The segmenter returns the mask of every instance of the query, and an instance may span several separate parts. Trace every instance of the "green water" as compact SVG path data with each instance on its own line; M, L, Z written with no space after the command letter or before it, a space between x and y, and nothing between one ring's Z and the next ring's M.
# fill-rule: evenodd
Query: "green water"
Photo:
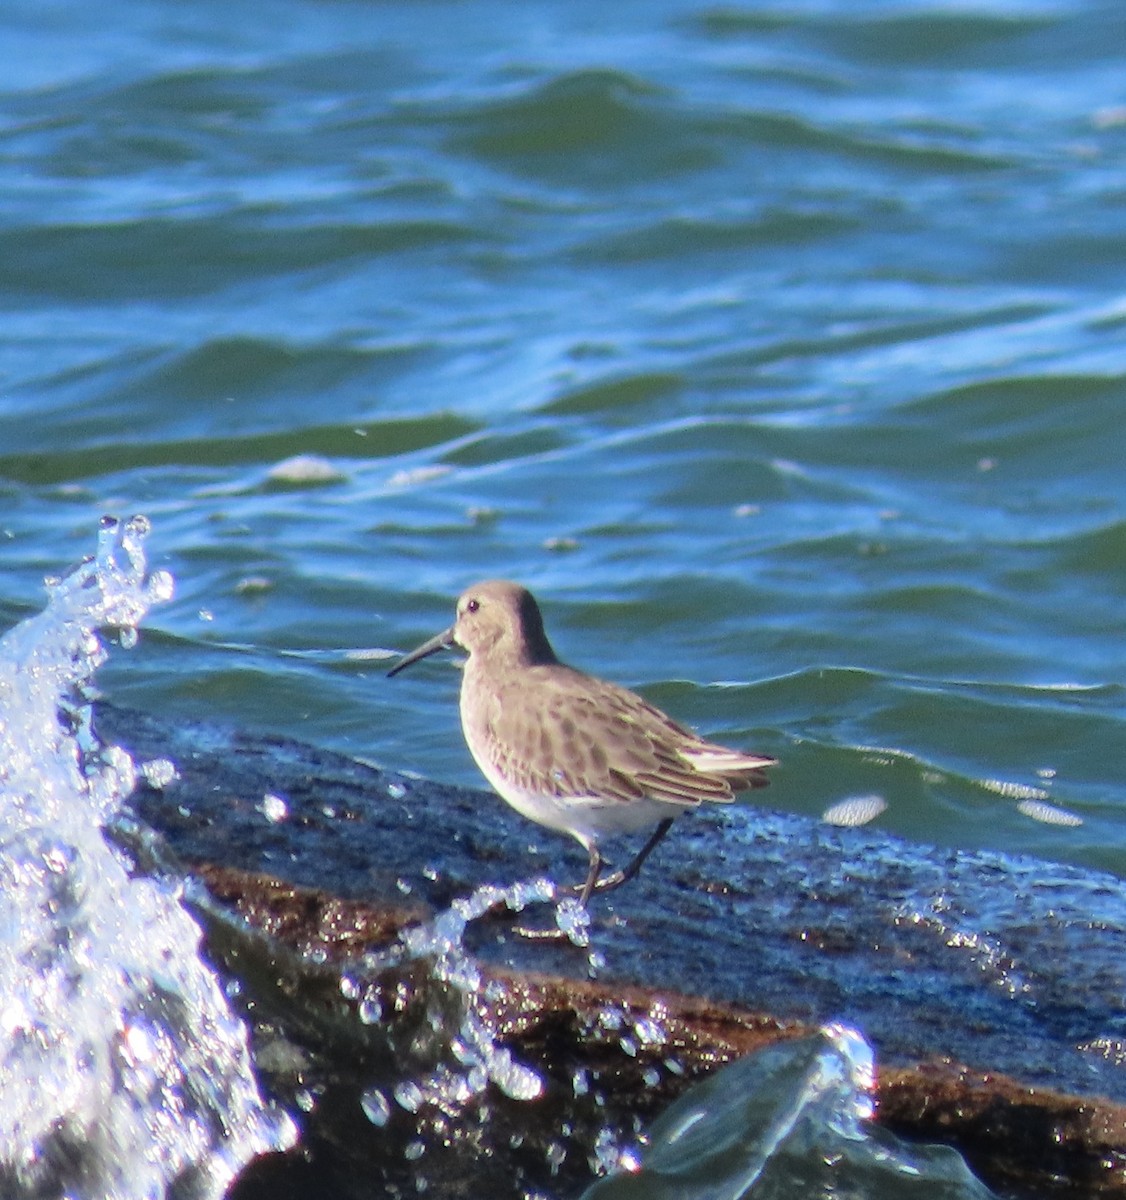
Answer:
M655 4L175 3L153 0L107 9L16 1L0 17L9 64L0 95L0 616L7 623L40 604L42 578L89 552L100 513L143 511L153 519L152 558L177 576L177 600L153 614L142 649L111 664L100 680L110 698L183 721L206 719L299 737L445 780L479 783L456 726L456 671L436 662L389 682L376 651L408 648L449 623L455 594L479 577L511 576L534 588L561 656L634 687L708 734L782 759L765 803L813 815L848 795L883 795L882 827L928 842L1030 853L1126 873L1123 404L1126 399L1126 101L1121 62L1126 10L1112 2ZM1042 798L1083 818L1080 826L1047 825L1018 811L1020 798ZM293 455L319 455L331 477L318 483L275 468Z

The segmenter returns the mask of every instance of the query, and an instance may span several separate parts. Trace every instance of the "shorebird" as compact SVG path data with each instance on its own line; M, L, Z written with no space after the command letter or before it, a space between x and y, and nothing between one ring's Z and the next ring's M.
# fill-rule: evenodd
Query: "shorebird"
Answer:
M728 803L740 791L767 785L764 769L776 764L771 757L731 749L703 740L632 691L562 664L549 643L538 604L530 592L516 583L493 579L471 586L458 599L454 624L401 658L388 673L390 677L438 651L458 646L468 653L460 690L460 719L469 751L489 783L512 808L532 821L574 837L589 854L589 872L579 891L579 904L585 908L594 892L610 890L633 878L679 815L706 802ZM602 878L601 839L654 826L655 830L628 866Z

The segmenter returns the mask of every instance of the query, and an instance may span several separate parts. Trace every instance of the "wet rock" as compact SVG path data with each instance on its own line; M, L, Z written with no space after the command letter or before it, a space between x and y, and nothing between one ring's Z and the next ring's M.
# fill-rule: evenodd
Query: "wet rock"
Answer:
M399 967L383 982L383 1019L365 1022L340 982L363 956L483 882L584 870L580 850L517 819L492 795L427 783L289 741L200 729L170 729L138 715L102 709L98 729L140 758L171 758L179 777L162 788L139 788L135 810L194 875L210 952L235 980L253 1029L258 1068L271 1092L304 1120L301 1151L260 1163L239 1182L238 1195L415 1195L422 1179L432 1195L573 1195L694 1078L772 1041L806 1035L827 1019L843 1019L863 1030L878 1050L880 1120L896 1132L955 1145L984 1180L1011 1195L1126 1196L1126 1084L1121 1068L1126 962L1126 908L1116 881L1069 867L915 847L867 830L839 830L749 807L684 819L637 881L594 904L593 958L568 944L529 942L514 935L511 913L472 923L466 939L484 972L480 1016L497 1040L545 1080L540 1100L512 1100L490 1088L458 1109L431 1104L416 1113L395 1098L395 1088L429 1061L417 996L435 985L417 965ZM396 1020L394 996L412 997Z

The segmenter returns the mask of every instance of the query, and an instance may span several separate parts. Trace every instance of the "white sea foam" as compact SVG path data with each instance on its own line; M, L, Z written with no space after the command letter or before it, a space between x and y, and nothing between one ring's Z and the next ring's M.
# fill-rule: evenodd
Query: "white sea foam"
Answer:
M850 797L838 802L826 809L822 816L822 820L829 824L842 827L855 827L869 823L884 812L887 808L887 802L883 797L874 794L864 796Z
M1023 784L1011 781L992 779L981 779L979 784L985 789L1007 799L1039 801L1046 800L1050 794L1042 788Z
M124 646L135 643L137 626L152 605L171 597L172 579L166 572L147 574L143 546L149 523L137 517L125 525L104 521L95 557L50 586L46 610L15 627L0 641L0 1096L0 1170L7 1196L158 1198L172 1193L219 1198L242 1165L259 1152L283 1147L295 1137L291 1121L263 1105L250 1069L245 1028L229 1011L220 983L199 955L200 930L166 882L131 875L125 856L102 833L134 785L135 765L123 750L98 744L87 703L93 674L108 652L97 631L115 627Z
M1042 823L1064 827L1077 827L1083 825L1083 819L1077 814L1059 806L1037 799L1022 799L1017 805L1017 810L1024 815Z
M320 455L310 454L299 454L277 463L268 470L268 477L273 481L296 486L305 485L318 485L342 480L345 475L329 460Z

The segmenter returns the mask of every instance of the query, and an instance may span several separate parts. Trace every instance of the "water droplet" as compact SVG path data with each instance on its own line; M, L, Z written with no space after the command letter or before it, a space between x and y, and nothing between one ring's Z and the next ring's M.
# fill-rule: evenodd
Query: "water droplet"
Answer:
M421 1088L417 1084L410 1081L402 1081L395 1085L393 1092L396 1103L406 1111L416 1114L423 1104L424 1098Z
M641 1170L642 1162L639 1151L632 1149L624 1149L618 1154L617 1168L622 1171L629 1173L636 1173Z
M489 1077L509 1098L521 1101L529 1101L537 1099L542 1095L544 1086L541 1078L534 1070L512 1061L504 1051L503 1060L489 1065Z
M622 1027L624 1020L621 1010L610 1007L605 1007L599 1011L597 1019L600 1026L607 1030L617 1030Z
M68 847L55 845L47 847L43 853L43 863L51 873L59 875L64 874L73 861L73 851Z
M660 1023L650 1017L640 1017L634 1024L634 1031L640 1043L644 1045L650 1045L660 1043L665 1040L666 1034Z
M141 769L142 776L150 787L159 791L163 790L178 778L177 768L173 762L165 757L148 761L142 764Z
M390 1104L382 1091L374 1087L365 1091L361 1096L361 1108L368 1120L375 1126L381 1128L385 1126L389 1120L391 1115Z
M557 926L577 948L589 946L590 939L589 935L590 919L589 912L573 897L566 897L557 904L555 916Z
M266 793L257 807L271 824L283 822L289 816L289 809L286 800L282 797L272 793Z

